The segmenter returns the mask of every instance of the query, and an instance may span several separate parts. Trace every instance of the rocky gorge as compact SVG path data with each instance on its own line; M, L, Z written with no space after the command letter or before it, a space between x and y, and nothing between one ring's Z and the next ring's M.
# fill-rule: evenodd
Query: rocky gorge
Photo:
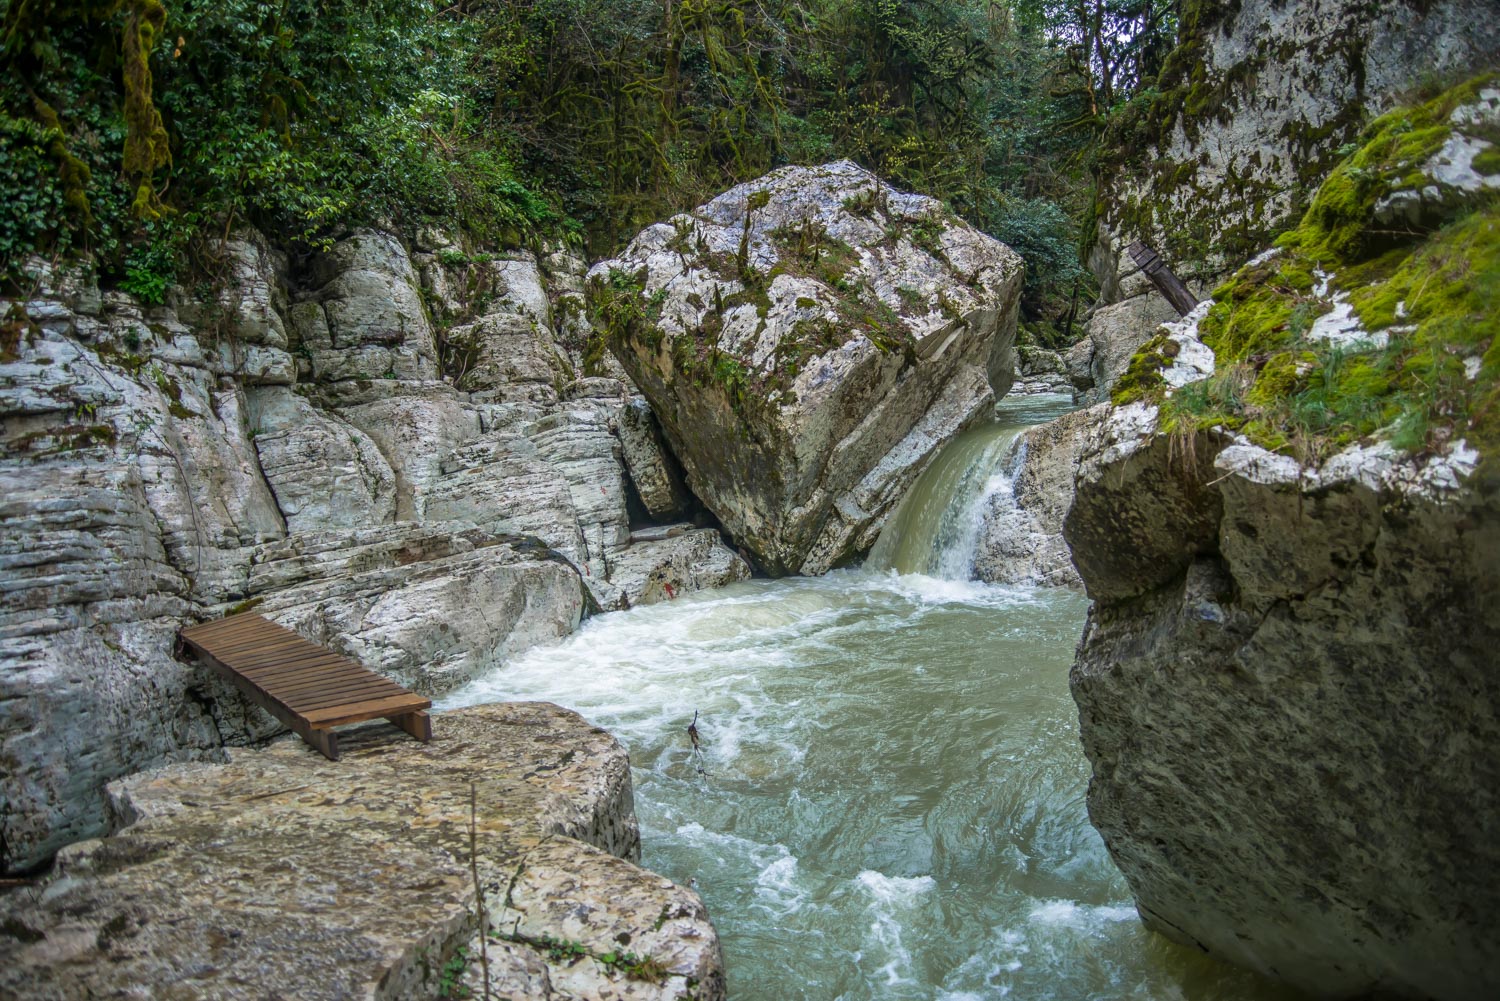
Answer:
M595 264L563 242L503 251L441 227L364 226L295 253L248 227L211 244L211 280L144 298L101 283L87 261L28 259L24 291L1 302L0 870L21 886L0 896L0 989L33 997L150 996L331 997L723 998L732 983L705 898L735 886L735 918L806 931L808 997L992 996L1048 955L1094 947L1223 961L1262 977L1212 996L1267 997L1275 981L1317 997L1476 998L1495 994L1500 738L1494 650L1500 637L1496 248L1500 246L1500 29L1481 3L1244 2L1184 5L1181 38L1158 83L1114 119L1086 255L1102 292L1072 349L1051 351L1017 329L1026 262L935 199L904 192L849 160L779 168L653 225ZM344 762L322 762L231 688L173 654L179 625L253 609L442 703L427 746L375 725L352 734ZM849 794L849 734L883 712L913 731L887 769L982 773L981 789L909 815L911 789L871 781L890 816ZM960 483L964 534L919 569L882 562L927 501ZM1201 304L1180 317L1123 252L1137 238L1165 250ZM1076 391L1073 413L994 438L999 398ZM1066 727L1035 707L1042 685L1012 663L1065 661L1080 622ZM985 675L942 674L978 647L1016 701L990 716ZM641 867L641 823L686 852L662 878ZM982 877L1025 905L990 913L959 889ZM926 972L911 940L957 926L971 954L931 941ZM571 710L515 697L561 701L624 729L632 750ZM1087 908L1089 939L1040 938ZM692 751L661 736L687 706ZM630 769L656 786L638 823ZM726 728L700 749L697 705ZM1140 916L1151 945L1106 930ZM820 676L832 664L887 703ZM1047 655L1011 643L1030 628L1046 635ZM994 770L1034 754L1032 773Z
M663 426L583 323L583 263L567 252L502 255L463 249L448 235L423 232L411 246L390 232L363 230L295 262L249 231L218 247L224 282L211 296L179 287L159 306L98 289L87 270L33 261L29 297L7 303L4 381L7 579L4 648L4 870L24 874L64 848L106 834L106 854L158 837L112 784L144 769L177 767L194 781L230 781L246 747L276 734L282 726L225 685L173 657L173 633L184 622L252 608L421 692L438 696L534 646L568 636L588 614L667 600L750 576L750 565L727 546L697 497L693 453L668 449L678 423ZM851 533L874 534L902 488L955 430L981 417L1009 376L1019 260L1005 248L847 165L780 173L771 184L791 197L809 189L887 246L869 260L923 286L926 340L893 328L877 349L867 338L827 355L815 383L857 408L884 398L890 412L817 432L809 440L852 452L810 516L824 520L836 495L865 481L871 512L848 511L820 559L848 558ZM76 930L49 903L114 928L113 895L67 898L68 879L94 884L83 852L72 848L44 905L14 897L18 983L41 977ZM407 996L412 946L446 957L458 941L451 911L418 918L378 989L380 996ZM711 998L718 961L706 923L687 975ZM87 978L97 953L81 953L50 987L68 997L73 974ZM878 225L837 206L862 197L898 215ZM610 823L631 824L628 790L611 794ZM915 220L932 250L904 241L901 219ZM141 878L160 881L186 858L166 857ZM511 950L512 971L540 970L536 956ZM603 968L632 997L628 964ZM797 348L810 364L838 344ZM215 808L196 823L238 824ZM835 237L824 237L834 258L852 253ZM820 467L808 462L796 476L815 483ZM608 841L599 847L629 857L637 849ZM168 842L192 845L191 833L163 833ZM631 876L600 875L622 893ZM153 891L122 883L121 896Z
M1328 36L1371 41L1350 50L1350 83L1361 108L1389 109L1334 153L1346 99L1288 82L1297 100L1277 99L1279 78L1296 79L1296 61L1257 62L1245 49L1305 51L1301 23L1273 5L1242 4L1203 36L1194 78L1218 89L1213 119L1182 117L1161 148L1200 176L1240 156L1275 166L1247 175L1266 195L1204 211L1194 182L1169 196L1156 180L1129 179L1101 223L1097 262L1120 301L1094 313L1082 386L1115 404L1077 437L1075 491L1063 532L1092 605L1070 681L1091 766L1089 813L1131 885L1143 920L1170 937L1324 997L1480 998L1496 991L1493 922L1497 901L1490 854L1497 750L1493 650L1500 543L1495 531L1493 284L1494 280L1496 79L1485 74L1412 106L1395 96L1433 66L1432 57L1395 53L1376 22ZM1155 326L1145 280L1116 263L1127 235L1173 242L1189 222L1218 252L1239 245L1259 251L1182 320ZM1439 63L1473 69L1494 65L1493 19L1470 22L1463 3L1421 9L1381 4L1379 16L1408 20L1406 38L1432 37ZM1317 181L1304 197L1278 176L1292 165ZM1354 3L1323 10L1332 23L1369 13ZM1177 250L1223 277L1224 260L1194 254ZM1176 214L1168 224L1137 212L1148 203Z

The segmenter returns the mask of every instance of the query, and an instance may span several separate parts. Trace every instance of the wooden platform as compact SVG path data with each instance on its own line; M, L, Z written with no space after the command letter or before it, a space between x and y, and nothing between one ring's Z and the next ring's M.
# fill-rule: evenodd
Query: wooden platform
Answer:
M383 717L423 742L431 738L430 701L346 658L314 643L255 613L245 613L182 629L178 631L179 652L190 652L333 761L338 759L338 747L334 727Z

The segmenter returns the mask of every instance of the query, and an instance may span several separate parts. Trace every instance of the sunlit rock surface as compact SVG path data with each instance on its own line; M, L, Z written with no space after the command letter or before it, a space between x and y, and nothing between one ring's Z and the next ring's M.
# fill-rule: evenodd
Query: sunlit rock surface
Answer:
M232 753L228 763L174 765L111 785L110 803L123 831L67 848L47 885L0 895L0 994L46 1001L115 996L187 999L336 998L427 999L460 982L482 997L479 898L483 898L491 995L539 1001L722 999L725 985L717 936L696 893L638 868L639 846L627 757L619 742L573 713L542 702L478 706L437 716L432 743L420 744L383 723L344 733L341 761L331 763L295 739Z

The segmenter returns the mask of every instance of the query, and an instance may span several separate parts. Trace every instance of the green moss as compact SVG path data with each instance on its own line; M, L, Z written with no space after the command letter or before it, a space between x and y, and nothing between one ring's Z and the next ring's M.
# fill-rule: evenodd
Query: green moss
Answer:
M1118 407L1139 401L1158 399L1165 388L1165 382L1160 371L1168 366L1176 353L1177 345L1163 334L1158 334L1141 347L1132 358L1126 370L1112 390L1111 401Z
M38 457L94 447L113 447L117 442L118 434L112 425L100 423L90 424L72 423L58 427L34 431L21 436L10 443L10 448L17 452L25 452ZM93 409L88 407L88 413L81 413L77 416L88 416Z
M936 214L926 214L907 224L906 234L914 246L921 248L939 261L947 260L941 244L941 236L946 225L951 222Z
M1167 395L1160 371L1167 362L1164 337L1157 336L1137 353L1114 393L1115 403L1144 399L1161 402L1164 427L1181 430L1219 425L1235 429L1262 445L1312 462L1357 441L1379 437L1414 452L1463 436L1485 451L1500 449L1500 351L1496 345L1500 312L1500 199L1489 197L1456 203L1462 216L1433 232L1372 232L1372 206L1394 185L1411 181L1413 169L1446 141L1448 116L1490 78L1482 77L1420 105L1388 114L1366 129L1361 143L1318 191L1300 223L1277 242L1282 252L1267 262L1243 268L1214 292L1215 302L1198 328L1201 339L1216 352L1218 371L1211 377ZM1385 333L1387 345L1376 350L1307 339L1306 334L1338 293L1345 294L1364 328ZM1334 287L1320 297L1315 292L1318 268L1333 276Z
M821 222L809 221L798 227L780 227L770 234L780 256L778 267L782 272L815 279L837 291L848 291L847 275L859 262L859 254L852 246L831 236Z
M224 613L226 617L244 613L252 610L262 604L265 599L263 596L256 596L241 601L227 608Z
M1253 407L1265 408L1306 388L1309 373L1316 371L1319 365L1318 357L1309 350L1283 351L1266 360L1245 396L1245 402Z
M1500 174L1500 147L1491 145L1475 156L1472 162L1473 168L1478 172L1485 175L1493 175Z
M1295 248L1309 259L1326 266L1356 262L1387 250L1390 244L1406 236L1371 226L1375 205L1388 194L1407 187L1410 179L1421 176L1420 167L1443 146L1453 130L1449 119L1455 108L1474 99L1479 90L1500 78L1493 74L1473 79L1421 105L1394 110L1370 124L1360 138L1352 155L1338 165L1318 190L1300 224L1278 242L1282 247Z
M1383 436L1402 449L1418 451L1452 437L1465 437L1485 451L1500 448L1500 413L1495 386L1500 382L1500 351L1496 347L1500 309L1500 208L1489 207L1431 236L1415 248L1387 254L1378 263L1387 273L1348 290L1356 315L1368 329L1385 331L1389 343L1381 350L1349 351L1329 343L1304 341L1305 326L1296 317L1309 300L1261 281L1236 307L1232 298L1215 305L1209 318L1222 311L1241 325L1204 323L1226 348L1238 347L1238 355L1220 355L1220 366L1250 363L1254 376L1241 400L1232 405L1196 387L1184 388L1163 404L1175 423L1216 424L1237 428L1259 444L1314 461L1359 440ZM1233 282L1218 291L1229 296L1244 292L1244 282ZM1464 363L1480 358L1477 376L1471 380ZM1236 333L1245 340L1227 342Z
M1215 303L1199 326L1199 335L1221 361L1240 361L1253 354L1263 354L1276 349L1300 332L1295 327L1305 327L1310 316L1327 308L1312 297L1313 277L1307 262L1285 255L1281 255L1264 265L1244 268L1214 292Z
M650 325L648 304L644 295L645 268L633 274L622 269L611 268L607 276L593 278L587 285L585 295L588 316L595 329L601 331L605 340L623 344L632 342L641 336ZM603 351L602 343L597 350Z

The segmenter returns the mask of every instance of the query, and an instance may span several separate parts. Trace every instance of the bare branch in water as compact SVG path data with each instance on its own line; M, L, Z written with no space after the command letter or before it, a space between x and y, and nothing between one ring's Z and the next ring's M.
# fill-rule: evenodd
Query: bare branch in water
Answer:
M687 729L687 733L692 745L696 771L701 775L708 774L703 766L703 757L701 747L701 737L696 725L699 715L699 711L695 710L693 720Z

